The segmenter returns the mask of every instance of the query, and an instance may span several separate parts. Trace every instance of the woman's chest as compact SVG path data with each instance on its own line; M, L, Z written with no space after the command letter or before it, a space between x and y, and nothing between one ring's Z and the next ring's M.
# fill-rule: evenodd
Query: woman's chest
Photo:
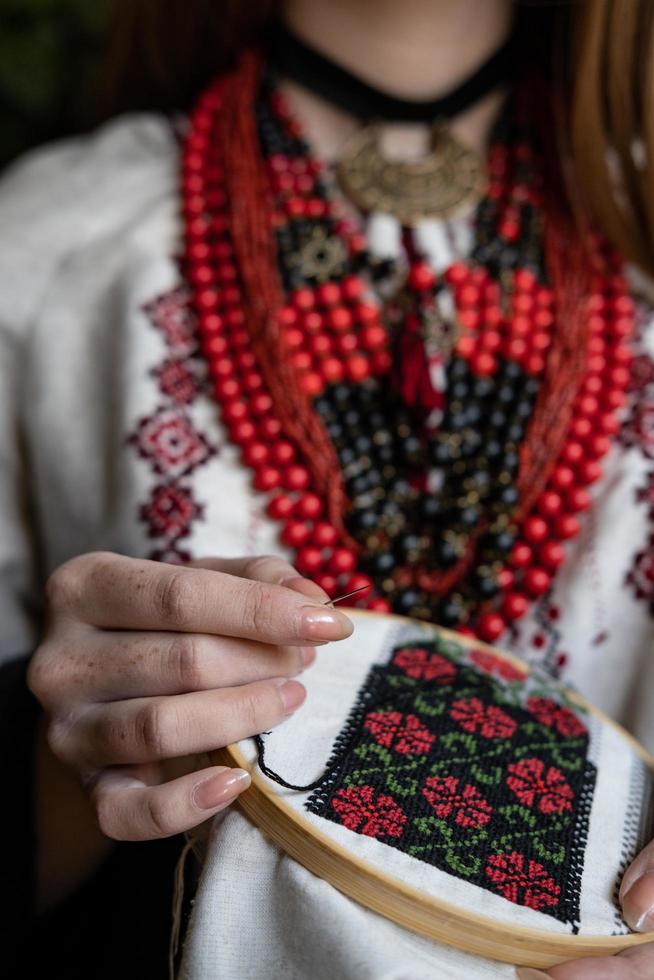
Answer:
M136 251L129 276L108 270L100 295L91 277L77 276L80 287L74 300L55 294L40 326L26 385L27 414L34 459L34 489L47 568L54 567L75 553L102 548L176 563L203 556L281 552L293 558L293 550L279 540L283 524L269 515L270 495L256 489L242 450L231 441L212 393L198 341L190 295L172 262ZM566 545L566 558L547 592L531 603L528 612L505 633L499 644L566 677L602 708L636 726L647 740L647 711L642 697L652 648L654 595L654 365L644 325L637 340L630 395L622 426L593 495L593 506L583 515L581 535Z

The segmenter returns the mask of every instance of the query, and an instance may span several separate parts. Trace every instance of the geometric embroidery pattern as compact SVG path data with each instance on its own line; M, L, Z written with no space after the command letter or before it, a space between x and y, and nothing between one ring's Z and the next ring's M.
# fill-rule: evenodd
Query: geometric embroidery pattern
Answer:
M149 499L140 505L139 517L147 526L148 536L157 541L148 557L172 563L182 563L190 560L191 554L180 546L183 539L189 536L194 522L204 517L204 507L195 500L190 476L216 454L216 449L193 422L189 407L203 391L204 364L199 351L196 319L192 308L190 291L183 285L164 294L144 306L144 311L153 326L161 332L166 346L165 358L150 372L157 382L159 402L151 414L139 420L128 442L149 465L154 479Z
M633 344L635 355L630 366L629 401L620 434L620 441L624 446L638 449L647 460L654 460L654 360L644 342L644 332L649 323L649 311L641 310L636 323L636 334ZM645 531L643 546L634 556L631 567L626 576L626 582L636 597L648 604L654 618L654 470L650 470L646 476L645 483L636 490L636 502L645 504L649 529Z
M387 664L372 667L329 763L330 777L308 798L307 809L356 833L371 836L414 857L513 902L548 914L578 929L581 876L597 769L587 758L589 735L581 710L541 675L528 673L485 650L469 650L441 636L397 644Z

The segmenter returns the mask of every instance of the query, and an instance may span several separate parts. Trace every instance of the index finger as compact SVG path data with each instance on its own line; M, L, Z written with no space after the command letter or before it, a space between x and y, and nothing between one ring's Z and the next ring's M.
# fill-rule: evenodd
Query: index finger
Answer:
M272 555L259 555L252 557L224 558L204 558L191 561L188 567L205 568L224 572L241 577L291 588L307 596L326 602L331 598L318 584L303 576L288 562L282 558Z
M114 555L102 555L89 562L87 574L83 574L75 592L78 617L95 627L132 630L159 630L233 636L276 644L314 643L342 639L352 634L352 624L344 614L290 588L240 577L223 571L177 566Z

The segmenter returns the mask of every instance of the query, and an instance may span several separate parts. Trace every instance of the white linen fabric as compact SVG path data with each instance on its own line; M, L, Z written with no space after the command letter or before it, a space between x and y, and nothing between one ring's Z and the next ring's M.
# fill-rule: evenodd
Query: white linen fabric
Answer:
M587 759L595 769L587 831L580 819L578 840L585 840L585 856L581 873L579 918L573 923L553 916L547 907L540 910L515 903L441 867L437 867L389 845L387 836L365 836L306 808L317 794L287 789L269 780L270 787L300 818L343 849L361 859L381 873L389 875L423 893L465 909L476 909L496 922L552 933L598 937L629 933L615 906L615 893L621 871L648 840L653 775L624 733L584 710L574 708L576 716L589 733ZM427 627L404 623L393 616L356 616L354 635L339 643L306 674L307 701L287 722L265 736L265 764L290 784L304 786L325 772L339 735L343 733L371 667L388 664L393 648L428 641L433 635ZM568 702L560 684L536 668L522 681L504 680L490 669L495 682L514 706L526 706L530 697L543 698L566 708ZM458 646L449 653L455 662L465 663L483 678L489 669L477 667ZM251 767L256 764L256 747L250 738L238 744ZM414 757L397 754L398 772ZM360 766L374 771L375 760L367 758ZM410 802L398 794L393 801L403 806ZM582 764L585 759L575 754L574 759ZM376 765L392 765L380 759ZM374 712L378 705L365 709Z
M157 116L121 117L95 134L38 151L11 169L0 183L0 652L3 660L32 649L38 639L43 582L54 568L76 554L101 549L177 562L191 556L286 553L265 510L265 497L254 491L236 450L228 444L214 401L204 387L188 300L175 259L182 243L177 190L178 147L169 122ZM650 704L654 681L652 613L654 606L654 327L645 307L641 318L634 383L621 434L609 456L581 535L567 547L569 556L552 589L504 641L513 652L560 675L654 749L654 718ZM512 968L473 960L410 935L356 906L279 854L236 813L216 823L187 941L183 972L187 978L270 979L280 976L341 978L510 977ZM427 222L418 230L423 248L439 267L470 246L470 222L462 220L442 226ZM398 238L381 221L384 251Z

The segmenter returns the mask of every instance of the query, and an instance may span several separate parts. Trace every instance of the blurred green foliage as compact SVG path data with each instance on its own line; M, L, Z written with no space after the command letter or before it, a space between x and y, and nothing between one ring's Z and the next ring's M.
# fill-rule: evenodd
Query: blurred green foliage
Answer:
M95 71L104 40L109 8L108 0L0 0L0 166L35 144L80 130L91 117Z

